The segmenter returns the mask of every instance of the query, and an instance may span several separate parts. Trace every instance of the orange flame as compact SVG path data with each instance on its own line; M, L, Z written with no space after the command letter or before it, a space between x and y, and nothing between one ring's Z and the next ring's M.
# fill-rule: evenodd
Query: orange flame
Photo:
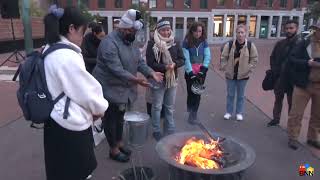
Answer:
M205 140L197 139L193 137L187 140L187 141L177 156L176 159L180 164L186 164L204 169L217 169L221 168L219 164L219 163L214 160L212 160L214 156L216 158L221 158L223 153L220 149L218 139L218 141L211 140L210 144L203 141Z

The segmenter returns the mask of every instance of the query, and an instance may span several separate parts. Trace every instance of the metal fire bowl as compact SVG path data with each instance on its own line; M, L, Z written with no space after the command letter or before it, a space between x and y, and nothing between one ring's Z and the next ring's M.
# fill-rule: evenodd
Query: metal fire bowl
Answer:
M193 137L200 138L206 140L206 137L200 132L181 132L183 133L178 133L167 136L163 138L158 142L156 146L156 150L161 159L170 165L183 170L191 172L200 174L217 175L221 175L232 174L242 172L248 168L254 163L256 155L253 149L248 145L235 138L216 133L211 133L215 138L222 137L227 139L220 143L225 152L230 154L226 156L227 162L225 167L217 170L213 169L208 170L181 164L176 162L174 158L181 148L189 138Z

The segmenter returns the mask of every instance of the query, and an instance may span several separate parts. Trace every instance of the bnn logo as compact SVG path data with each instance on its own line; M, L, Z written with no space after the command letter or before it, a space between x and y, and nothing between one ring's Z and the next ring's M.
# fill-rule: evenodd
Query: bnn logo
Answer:
M306 164L304 165L300 165L299 168L299 175L302 176L313 176L314 174L314 168L309 165L310 164Z

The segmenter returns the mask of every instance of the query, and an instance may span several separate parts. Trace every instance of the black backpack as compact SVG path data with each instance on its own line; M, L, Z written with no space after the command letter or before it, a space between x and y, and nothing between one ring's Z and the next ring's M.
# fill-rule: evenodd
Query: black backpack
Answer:
M52 45L43 53L36 51L33 52L28 55L25 62L19 66L18 72L19 73L19 88L17 92L17 96L18 102L23 112L23 116L27 121L31 121L31 127L37 128L34 124L42 124L46 122L50 117L51 112L54 106L59 100L65 96L63 91L57 98L53 100L51 95L48 89L45 75L44 60L47 55L56 50L61 49L73 49L69 46L61 43L57 43ZM68 114L68 110L70 103L70 98L67 98L64 110L63 118L67 120Z

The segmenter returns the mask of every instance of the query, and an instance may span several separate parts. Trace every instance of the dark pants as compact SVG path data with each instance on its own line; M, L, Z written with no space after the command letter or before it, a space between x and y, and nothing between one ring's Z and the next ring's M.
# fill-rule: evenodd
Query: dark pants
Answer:
M292 104L292 92L284 89L280 83L280 80L279 80L275 83L274 88L275 100L274 104L273 113L273 119L279 121L280 121L283 104L284 95L286 94L287 98L288 108L288 112L290 112Z
M185 74L186 83L187 87L187 111L190 112L197 112L199 108L201 97L200 95L195 94L191 91L191 87L193 83L193 82L190 78L190 77ZM204 81L203 82L204 84Z
M111 103L110 102L109 107L105 113L104 117L102 118L104 131L106 138L109 144L110 148L114 148L117 147L117 144L122 141L123 129L124 122L124 118L125 110L121 111L119 108L119 105Z

